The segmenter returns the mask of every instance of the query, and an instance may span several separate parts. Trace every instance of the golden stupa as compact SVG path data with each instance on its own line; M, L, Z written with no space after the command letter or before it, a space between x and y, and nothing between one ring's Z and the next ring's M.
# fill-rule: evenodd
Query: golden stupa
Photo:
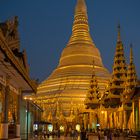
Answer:
M91 77L93 68L93 59L94 61L95 75L97 79L100 90L102 92L105 88L108 83L109 77L110 79L110 74L107 69L103 65L99 50L96 47L90 35L89 30L87 11L85 0L78 0L77 3L75 10L74 21L73 23L72 34L69 41L67 45L64 49L61 55L58 66L57 67L48 78L39 85L37 93L37 101L43 103L44 103L43 106L47 112L52 111L52 114L56 114L53 112L57 112L57 108L66 116L70 113L73 108L73 110L80 109L84 109L84 101L88 90Z

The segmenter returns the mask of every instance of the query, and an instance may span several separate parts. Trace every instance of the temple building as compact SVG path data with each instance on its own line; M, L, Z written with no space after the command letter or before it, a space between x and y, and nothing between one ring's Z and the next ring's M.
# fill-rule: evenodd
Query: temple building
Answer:
M4 22L0 23L0 139L5 140L17 138L18 139L16 140L21 139L21 135L24 134L24 136L30 132L30 126L32 127L33 123L31 123L31 121L35 121L35 111L37 112L36 119L38 115L39 117L40 111L36 111L37 110L37 105L36 105L31 101L29 102L24 100L24 95L29 95L29 93L34 93L35 95L37 88L37 84L32 80L31 79L29 75L29 67L27 61L26 53L25 50L21 52L20 51L20 41L18 31L18 19L19 18L15 17L11 19ZM29 109L28 107L30 107L30 111Z

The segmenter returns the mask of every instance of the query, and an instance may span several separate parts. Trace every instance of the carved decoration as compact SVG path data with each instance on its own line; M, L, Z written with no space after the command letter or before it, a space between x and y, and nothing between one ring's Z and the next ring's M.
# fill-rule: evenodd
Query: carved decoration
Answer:
M9 41L14 39L18 39L18 29L17 31L18 23L18 17L17 16L15 17L11 20L8 20L6 21L7 29L6 37L8 40Z

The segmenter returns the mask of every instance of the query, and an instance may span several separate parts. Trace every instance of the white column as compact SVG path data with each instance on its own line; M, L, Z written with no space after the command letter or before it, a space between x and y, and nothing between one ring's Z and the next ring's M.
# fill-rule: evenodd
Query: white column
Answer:
M89 117L89 128L92 129L92 123L93 121L92 112L90 112Z

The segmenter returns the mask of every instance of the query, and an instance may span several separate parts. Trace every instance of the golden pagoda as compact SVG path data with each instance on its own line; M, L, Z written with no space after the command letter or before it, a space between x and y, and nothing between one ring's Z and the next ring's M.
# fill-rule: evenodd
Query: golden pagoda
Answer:
M109 86L108 94L106 98L104 103L105 107L109 107L113 108L118 107L121 105L121 98L123 94L123 92L125 88L125 84L127 73L127 68L125 60L124 51L124 49L123 44L121 40L120 29L120 25L118 25L118 35L116 49L114 60L113 70L112 75Z
M45 112L44 113L48 114L50 106L54 116L56 115L55 112L55 103L59 98L59 102L60 102L63 109L63 113L66 117L70 116L71 105L74 108L72 109L77 110L77 109L81 110L85 108L84 102L89 86L89 81L90 81L93 69L93 61L94 59L94 64L95 74L98 81L99 88L102 93L107 84L110 77L110 74L108 70L103 65L99 50L96 47L90 35L89 30L87 11L85 0L77 0L77 4L76 5L73 25L72 30L72 34L68 43L62 52L59 62L58 66L57 67L48 78L41 83L38 88L36 102L42 104L43 104Z
M114 61L113 71L112 80L112 84L110 88L111 92L116 95L120 95L123 92L124 88L124 84L126 80L127 72L127 66L125 61L124 50L123 44L121 40L120 33L120 24L118 27L118 38L116 47L116 51Z
M138 83L137 80L137 76L134 62L133 57L132 43L130 46L130 61L128 67L127 74L127 78L125 84L125 88L123 94L123 100L125 104L126 105L132 107L132 101L131 99L134 91Z
M132 43L130 46L130 61L128 66L127 75L126 85L126 89L130 91L127 91L128 93L132 91L130 90L133 90L137 85L137 76L135 68L135 65L133 59L133 54Z
M100 105L100 96L98 84L95 74L94 69L94 61L93 63L93 71L92 76L90 81L89 90L86 96L85 100L85 104L87 109L89 108L93 109L97 109Z

